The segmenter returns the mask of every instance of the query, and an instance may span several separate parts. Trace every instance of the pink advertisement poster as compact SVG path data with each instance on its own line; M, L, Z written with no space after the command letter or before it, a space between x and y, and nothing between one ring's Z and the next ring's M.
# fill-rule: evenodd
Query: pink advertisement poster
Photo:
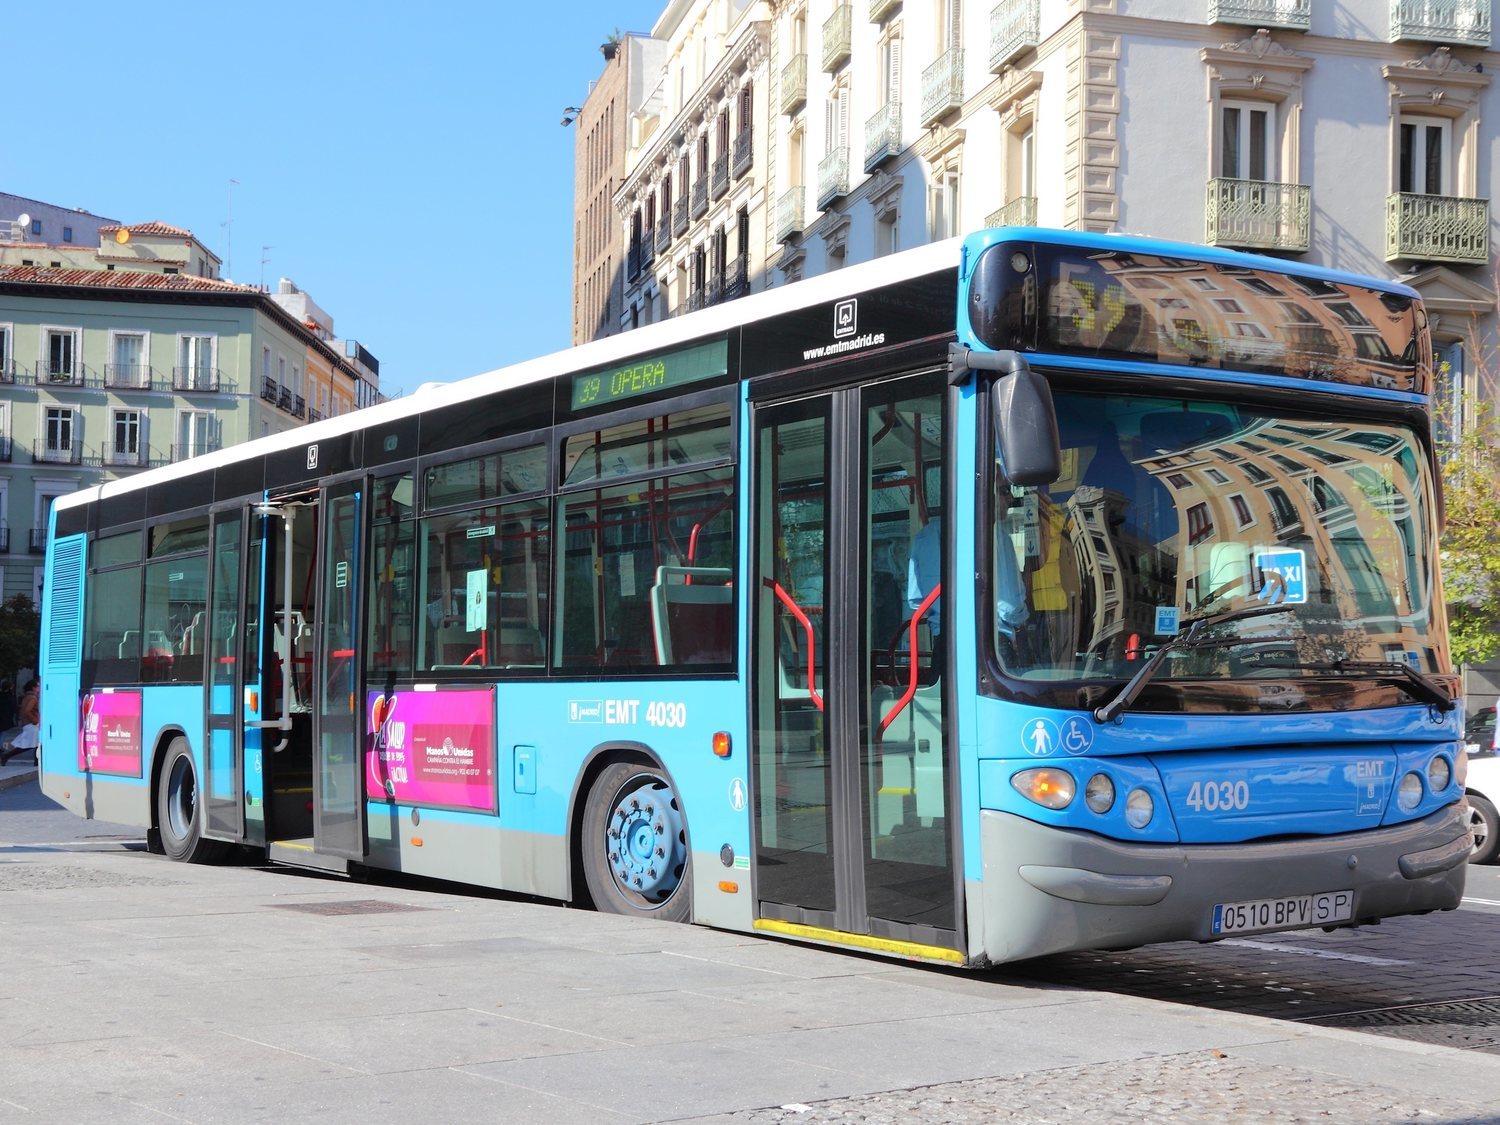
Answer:
M366 757L366 784L369 797L409 804L496 812L493 688L475 690L372 692L367 695L368 730Z
M141 692L90 692L82 698L78 768L82 771L140 778L142 774L142 701Z

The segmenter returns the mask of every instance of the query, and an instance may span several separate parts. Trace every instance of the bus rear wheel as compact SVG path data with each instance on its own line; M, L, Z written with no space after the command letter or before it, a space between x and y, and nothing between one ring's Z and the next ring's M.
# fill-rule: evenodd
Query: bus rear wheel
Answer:
M609 766L596 778L588 794L583 817L581 855L587 885L597 910L636 917L652 917L668 921L690 921L691 909L687 825L677 797L669 782L652 768L622 761Z
M211 862L222 853L220 842L203 839L201 832L202 813L195 766L191 750L185 738L175 737L168 746L158 780L156 796L157 819L162 847L168 857L178 862L201 863Z
M1468 861L1474 864L1494 863L1500 851L1500 817L1494 804L1482 795L1471 792L1467 796L1470 812L1470 825L1473 836L1473 849Z

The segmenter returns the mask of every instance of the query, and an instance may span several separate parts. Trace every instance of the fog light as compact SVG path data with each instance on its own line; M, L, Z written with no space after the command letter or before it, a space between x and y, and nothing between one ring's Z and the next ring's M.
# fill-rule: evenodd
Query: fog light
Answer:
M1021 771L1012 776L1011 784L1020 793L1035 803L1051 810L1061 810L1070 804L1076 792L1076 783L1073 777L1065 771L1053 768L1036 768Z
M1404 811L1410 811L1416 808L1421 801L1423 794L1422 778L1415 772L1409 772L1402 778L1398 789L1397 798L1399 807Z
M1138 788L1131 791L1127 797L1125 816L1128 824L1132 827L1138 829L1144 828L1151 820L1154 813L1154 803L1152 797L1147 791Z
M1428 786L1430 791L1435 794L1440 793L1447 788L1452 777L1452 770L1446 758L1441 755L1437 755L1430 761L1427 772Z
M1115 799L1115 787L1109 776L1099 772L1089 779L1085 787L1085 796L1087 807L1098 815L1110 811Z

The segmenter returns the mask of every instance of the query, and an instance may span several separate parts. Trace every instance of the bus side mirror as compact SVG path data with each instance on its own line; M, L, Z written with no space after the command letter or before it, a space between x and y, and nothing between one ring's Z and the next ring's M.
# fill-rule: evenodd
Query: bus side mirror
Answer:
M987 370L998 373L991 389L991 418L996 440L1000 471L1007 483L1017 486L1037 486L1054 482L1061 476L1061 452L1053 398L1047 380L1032 371L1023 356L1014 351L978 352L953 344L950 348L950 371Z

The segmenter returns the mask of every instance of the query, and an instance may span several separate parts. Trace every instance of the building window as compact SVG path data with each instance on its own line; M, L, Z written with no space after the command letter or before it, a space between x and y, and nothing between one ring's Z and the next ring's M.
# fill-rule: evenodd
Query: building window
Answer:
M63 232L63 243L72 243L73 239L73 228L70 226L65 226L62 228Z
M1213 521L1206 504L1200 503L1188 508L1187 513L1188 534L1190 544L1198 544L1213 534L1214 528Z
M846 79L830 91L826 111L826 125L825 132L826 142L825 155L829 155L848 147L848 128L850 101L850 90Z
M174 460L179 460L200 455L215 449L214 434L214 414L209 411L182 411L178 413L177 430L177 448Z
M935 241L951 237L959 233L959 203L960 177L957 167L943 168L937 173L935 181L930 189L930 238Z
M1274 106L1268 103L1225 101L1221 107L1222 117L1220 135L1221 158L1219 176L1229 179L1268 181L1275 179L1274 142Z
M11 324L0 324L0 381L11 381L14 377L12 348L13 330Z
M42 360L46 377L53 381L73 381L77 373L78 329L47 329L44 333L45 350Z
M141 448L140 442L142 422L140 412L133 410L117 410L113 412L112 426L113 432L112 455L114 461L126 463L139 463Z
M1464 408L1467 401L1465 392L1466 348L1461 340L1435 346L1434 411L1434 423L1438 447L1446 459L1453 455L1455 446L1462 440L1465 428Z
M1251 510L1243 494L1234 494L1229 497L1239 528L1245 528L1254 523L1254 518Z
M75 434L75 412L69 408L48 406L44 412L44 427L45 455L48 460L72 460Z
M215 336L181 336L179 340L179 387L186 389L208 389L214 385L214 356Z
M1398 188L1399 192L1435 195L1452 195L1449 169L1451 146L1451 122L1446 119L1403 114L1399 123L1399 145Z
M1260 30L1245 40L1199 51L1208 74L1211 111L1209 122L1210 178L1298 183L1300 169L1299 138L1303 93L1303 76L1313 65L1313 59L1279 47L1265 30Z
M34 219L31 223L30 229L32 235L40 235L42 232L42 224L40 220Z

